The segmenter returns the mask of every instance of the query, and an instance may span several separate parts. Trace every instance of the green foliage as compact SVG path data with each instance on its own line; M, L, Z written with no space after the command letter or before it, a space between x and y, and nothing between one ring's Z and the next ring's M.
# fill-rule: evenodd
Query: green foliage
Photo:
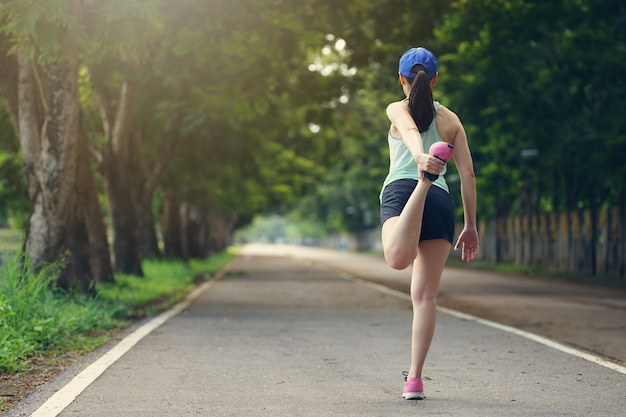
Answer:
M237 241L248 242L267 242L272 243L287 242L298 243L311 242L327 236L328 233L323 223L310 219L299 219L292 216L287 217L276 215L269 215L267 216L259 216L253 219L251 223L237 231L236 235Z
M221 270L235 258L236 252L229 250L213 254L205 259L191 259L188 264L190 274L195 278L201 276L204 280Z
M181 261L144 261L142 267L145 277L140 277L121 274L116 274L114 284L103 284L98 286L97 290L101 299L116 305L116 317L125 317L137 315L141 317L152 314L162 309L173 301L178 301L193 288L193 279L186 264Z
M617 58L626 54L623 29L626 7L611 1L596 0L576 1L500 1L488 2L465 0L455 2L444 25L436 32L445 52L441 57L442 88L468 127L472 148L475 152L481 216L488 217L518 212L520 205L529 202L533 210L560 210L608 203L615 204L624 192L623 182L626 172L616 157L626 150L626 135L623 110L626 99L626 87L622 74L626 73L626 61ZM539 152L535 158L523 158L524 149L535 149ZM586 166L611 167L609 175L604 169L581 169Z
M24 234L22 230L18 229L6 228L0 228L0 254L5 252L9 252L13 253L18 252L22 244L24 238Z
M270 216L256 217L250 224L237 231L236 238L241 241L248 242L266 242L273 243L286 240L287 238L287 223L283 217L275 215Z
M597 275L592 275L579 271L568 271L561 269L548 268L542 265L525 265L509 263L497 263L480 260L476 260L469 264L456 257L449 257L447 261L447 266L475 270L493 271L508 274L523 276L538 276L557 280L573 282L588 285L602 286L618 288L626 288L626 284L623 279L609 276Z
M18 46L27 47L27 52L33 57L40 53L42 57L52 58L57 57L63 52L62 47L61 34L58 28L72 26L67 18L72 15L68 11L69 2L56 0L44 1L39 1L35 8L31 3L17 0L6 0L0 4L0 19L3 23L1 27L2 32L9 34L14 41L15 48L10 52L16 52ZM38 44L38 48L35 48L34 44ZM58 22L57 26L52 22Z
M111 328L119 324L109 314L106 307L96 301L80 295L70 296L54 291L54 285L59 271L52 265L36 271L26 257L22 266L19 260L21 254L7 254L0 268L0 345L0 372L12 372L26 369L30 358L35 354L59 350L82 349L88 346L92 347L102 342L102 338L86 336L87 331Z
M612 0L506 0L346 1L202 0L88 1L56 0L0 2L1 31L17 46L41 55L40 62L64 55L63 36L74 38L81 52L81 99L84 123L96 149L104 146L102 125L93 87L109 92L109 105L115 105L121 80L132 80L140 84L132 132L140 134L141 172L167 165L155 194L175 190L182 201L248 220L263 212L290 213L291 219L311 221L325 231L355 231L375 226L378 221L378 193L388 165L386 104L401 97L396 71L398 58L407 48L423 44L439 56L440 74L434 97L457 113L466 125L477 173L479 217L490 218L518 213L529 204L536 210L546 211L624 202L626 169L620 158L626 153L625 104L626 46L624 28L626 6ZM19 154L14 136L9 150L8 119L0 123L0 219L26 212ZM522 150L537 149L538 157L521 158ZM450 183L456 199L458 184Z
M169 307L193 288L195 275L204 274L208 276L218 271L234 257L233 253L221 253L204 260L197 260L189 265L179 262L146 261L143 266L146 276L142 278L121 275L116 277L116 284L103 285L95 299L84 295L63 293L55 289L58 270L54 264L36 271L26 257L20 264L20 254L5 254L4 261L0 265L0 373L25 370L29 368L29 360L36 356L62 351L89 351L107 340L105 330L125 325L125 320L149 315ZM90 336L99 333L106 336Z
M0 224L7 221L10 217L27 212L27 203L24 179L22 173L23 168L21 159L18 154L4 153L0 149ZM23 227L25 225L21 224L19 226Z
M305 20L318 15L316 10L287 2L281 7L269 2L247 0L242 2L217 1L209 8L199 6L199 1L187 0L167 16L168 35L164 42L172 47L159 51L155 67L155 83L160 83L170 96L185 98L173 113L159 112L161 121L177 118L178 122L168 124L176 127L183 142L167 172L164 187L178 190L186 201L210 206L245 218L266 209L285 209L292 206L318 182L325 168L320 163L316 145L307 131L305 112L297 104L307 99L307 107L329 100L335 92L309 85L313 77L304 64L310 42L319 42L323 35L312 29L313 22ZM148 98L148 105L156 100ZM304 97L301 91L309 91Z
M19 150L19 145L14 128L10 121L4 105L0 103L0 225L7 223L10 218L17 219L16 227L24 227L26 218L24 219L28 212L28 205L24 177L22 172L23 164Z
M294 217L301 220L312 219L322 222L327 230L352 232L377 226L378 222L379 202L378 198L381 186L388 168L388 150L386 138L389 123L385 115L385 108L387 104L399 98L399 90L393 81L389 82L387 92L376 86L383 70L378 65L372 65L363 69L356 75L344 75L346 85L353 85L357 76L363 84L359 86L354 84L353 89L344 88L344 100L334 104L329 115L320 114L314 120L319 126L319 132L310 135L313 142L319 145L318 158L325 168L320 181L308 195L301 197L293 213Z
M98 286L99 298L113 307L114 316L118 318L135 317L144 317L163 310L184 297L195 285L195 279L199 275L216 273L235 256L231 253L226 252L209 257L205 260L195 260L189 264L179 261L169 261L147 260L142 263L143 277L116 274L114 284L102 284Z

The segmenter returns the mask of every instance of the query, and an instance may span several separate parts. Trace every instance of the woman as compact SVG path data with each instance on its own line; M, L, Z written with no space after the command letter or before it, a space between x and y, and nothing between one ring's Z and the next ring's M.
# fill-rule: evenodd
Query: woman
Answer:
M390 171L384 182L381 194L381 210L382 240L385 259L390 266L396 269L404 269L412 263L411 294L413 309L411 364L405 375L405 385L403 395L404 399L421 399L425 397L421 378L423 366L434 334L436 314L436 302L441 275L453 242L454 230L454 209L445 179L446 163L451 155L445 155L445 148L454 149L454 160L460 176L464 216L464 226L455 245L455 250L461 248L463 261L470 262L478 255L479 244L476 222L476 192L472 158L463 126L456 114L433 100L432 90L437 80L437 60L430 51L422 47L409 49L401 58L399 64L399 77L406 99L392 103L385 109L391 123L388 137L390 152ZM439 154L439 158L424 152L432 146Z

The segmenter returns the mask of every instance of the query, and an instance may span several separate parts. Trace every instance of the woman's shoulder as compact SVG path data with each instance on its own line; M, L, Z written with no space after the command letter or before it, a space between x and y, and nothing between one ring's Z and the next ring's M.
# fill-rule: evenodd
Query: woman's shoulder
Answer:
M408 102L405 98L404 100L396 101L389 104L386 109L387 113L404 110L405 112L408 108Z
M437 129L442 139L447 142L452 142L454 139L458 130L463 128L462 124L457 114L448 108L443 105L439 105L437 110L436 119Z
M409 113L408 107L407 100L403 100L390 103L386 108L386 112L387 116L391 123L390 129L390 133L392 137L397 138L401 138L401 133L397 128L394 121L398 120Z
M456 113L451 110L447 107L441 104L439 104L437 111L437 116L442 118L441 119L443 120L450 123L460 123L460 120Z

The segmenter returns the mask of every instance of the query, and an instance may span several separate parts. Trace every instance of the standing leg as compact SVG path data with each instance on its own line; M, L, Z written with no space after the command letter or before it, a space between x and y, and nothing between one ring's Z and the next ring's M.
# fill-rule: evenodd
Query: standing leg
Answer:
M411 365L406 380L421 378L423 367L434 335L436 316L437 296L441 277L451 246L449 241L442 239L422 241L419 247L419 251L413 266L411 281L411 296L413 307L412 340L411 355ZM405 399L416 399L423 398L423 393L417 393L405 392ZM415 385L421 387L421 380Z
M434 334L438 291L441 277L451 246L447 240L439 239L421 242L419 253L414 263L411 280L411 296L413 307L412 341L411 356L411 366L409 372L409 377L421 377L423 366Z

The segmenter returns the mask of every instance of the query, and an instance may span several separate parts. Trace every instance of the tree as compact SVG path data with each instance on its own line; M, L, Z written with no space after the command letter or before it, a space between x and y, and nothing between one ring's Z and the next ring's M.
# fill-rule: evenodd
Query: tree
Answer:
M319 132L306 135L319 146L312 159L325 167L325 172L314 191L300 200L295 215L300 218L316 218L325 222L330 230L356 232L378 225L379 192L388 167L388 152L386 138L388 123L384 111L387 104L402 97L397 78L398 59L405 50L414 46L423 45L434 49L435 43L433 31L441 22L449 1L411 2L400 0L388 0L380 2L353 2L333 11L327 28L326 43L312 53L314 61L311 67L314 73L308 82L316 84L311 89L326 92L331 90L335 94L321 106L315 101L304 105L309 119Z
M2 25L4 52L1 58L4 71L2 93L12 118L16 122L21 145L30 209L25 245L26 252L34 264L40 266L52 262L61 262L63 271L59 279L59 285L66 288L76 287L89 291L94 282L112 280L107 246L90 247L86 242L92 243L99 236L105 235L102 222L90 217L98 211L93 209L94 191L90 168L83 154L86 148L81 131L78 91L78 74L80 47L78 40L78 31L83 11L82 1L68 0L63 2L45 1L34 7L24 7L23 3L15 1L4 1L0 10Z
M25 227L28 213L28 202L25 184L22 172L22 161L19 152L19 142L14 127L2 103L0 101L0 228L10 217L17 221L17 227Z
M477 158L479 195L486 196L479 210L490 217L521 213L528 219L540 212L566 211L570 217L578 210L589 209L591 213L590 235L585 238L585 252L591 257L592 273L596 272L595 264L599 208L603 205L623 202L623 182L626 172L615 156L624 152L626 144L626 121L624 109L626 94L623 75L626 70L626 49L624 28L626 6L608 0L506 1L485 2L466 0L454 3L453 13L438 33L449 54L443 56L444 69L451 74L452 81L444 84L458 106L478 144ZM531 159L521 158L531 148L538 156ZM612 167L610 174L601 169L580 169L591 167ZM496 211L489 209L485 202L495 202Z
M155 43L159 37L162 18L160 11L163 1L151 1L139 3L112 0L92 4L90 18L85 27L91 41L83 56L85 65L89 70L88 80L98 107L101 126L100 131L91 129L92 143L96 144L95 138L100 133L103 138L99 145L91 148L98 151L99 171L104 181L109 203L113 233L113 247L116 271L130 274L141 275L140 231L150 230L152 223L150 206L146 211L146 200L151 198L151 190L139 189L143 184L142 155L141 142L143 133L137 120L138 102L141 93L142 81L148 70L149 56L155 49ZM155 255L153 245L147 251L146 256Z
M271 208L281 210L293 205L297 198L311 188L319 176L318 166L312 161L314 145L307 141L310 137L303 133L306 129L306 119L300 108L305 101L307 105L329 99L328 91L309 87L307 81L311 75L306 65L309 44L323 41L324 34L316 26L322 18L310 5L289 1L277 6L274 2L246 1L242 2L215 2L212 8L195 8L193 16L185 15L185 27L176 25L170 32L174 40L168 63L179 63L181 59L198 65L187 65L180 78L171 83L188 92L189 99L181 128L188 131L187 125L194 126L193 135L187 135L166 177L165 206L167 222L163 235L171 238L171 245L166 238L166 251L184 248L184 241L179 243L181 231L190 221L175 215L182 207L182 213L194 213L188 207L202 207L201 211L209 214L203 220L210 224L199 228L196 223L203 217L194 216L194 231L207 230L204 236L216 236L218 248L229 240L235 225L248 221L252 213ZM193 48L200 43L203 48Z

